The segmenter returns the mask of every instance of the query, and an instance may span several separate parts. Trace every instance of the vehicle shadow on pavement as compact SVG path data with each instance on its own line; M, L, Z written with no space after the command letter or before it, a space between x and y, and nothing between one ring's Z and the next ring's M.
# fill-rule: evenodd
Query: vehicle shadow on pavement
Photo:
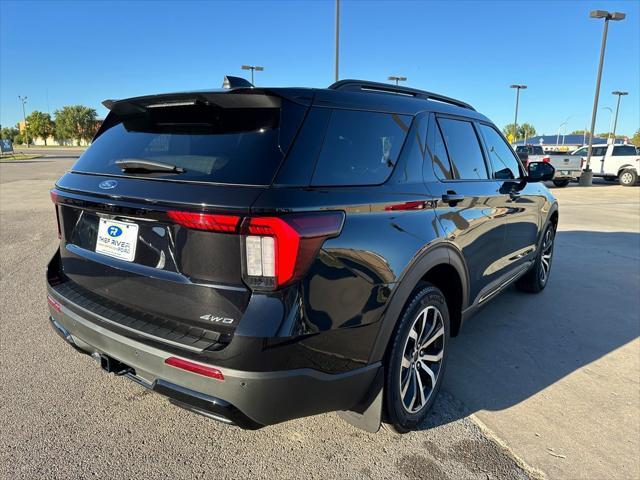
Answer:
M557 234L551 277L545 290L537 295L521 293L512 286L464 325L458 337L452 339L443 389L464 405L458 412L463 416L482 410L496 411L509 408L540 392L575 371L628 343L640 335L640 234L620 232L562 231ZM458 419L431 415L422 427L429 428Z

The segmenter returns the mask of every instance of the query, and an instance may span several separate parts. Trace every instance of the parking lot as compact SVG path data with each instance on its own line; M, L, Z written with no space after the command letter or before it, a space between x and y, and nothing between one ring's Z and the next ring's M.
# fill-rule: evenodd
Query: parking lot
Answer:
M640 189L600 183L589 188L570 187L553 190L560 202L560 221L553 270L548 288L538 297L509 290L467 323L453 344L444 388L424 429L401 436L384 430L372 435L349 426L332 413L250 432L226 426L183 411L129 381L103 373L92 359L68 348L48 327L43 271L56 246L55 219L48 191L57 177L74 162L70 157L0 163L0 289L2 293L0 323L0 386L3 424L0 428L0 478L347 478L470 479L555 478L640 478L640 423Z

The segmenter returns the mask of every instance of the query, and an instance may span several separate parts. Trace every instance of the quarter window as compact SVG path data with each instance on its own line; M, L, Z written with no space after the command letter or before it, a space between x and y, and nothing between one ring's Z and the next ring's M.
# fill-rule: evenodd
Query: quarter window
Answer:
M312 180L312 185L317 186L348 185L371 185L380 184L387 180L393 170L411 123L411 116L359 111L333 110Z
M446 146L451 165L453 178L468 180L486 180L488 177L486 166L480 146L474 127L471 122L446 118L440 118L439 123Z
M487 150L492 166L494 179L501 180L507 180L520 178L520 173L518 161L507 144L493 127L486 125L480 125L480 129L484 137Z

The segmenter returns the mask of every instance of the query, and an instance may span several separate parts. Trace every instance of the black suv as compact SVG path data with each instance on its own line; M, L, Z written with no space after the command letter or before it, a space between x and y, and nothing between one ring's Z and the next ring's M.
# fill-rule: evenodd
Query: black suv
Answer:
M367 430L378 430L381 419L402 432L418 426L431 406L444 376L450 337L456 335L465 319L512 283L529 293L542 291L549 277L558 212L556 201L540 181L553 178L552 165L532 162L526 173L513 150L492 122L464 102L424 91L363 81L343 80L326 89L254 88L242 79L229 78L229 89L138 97L103 103L111 110L90 147L52 189L61 243L46 271L51 325L73 347L96 358L105 370L129 378L188 409L229 424L254 428L328 411L340 411L343 418Z

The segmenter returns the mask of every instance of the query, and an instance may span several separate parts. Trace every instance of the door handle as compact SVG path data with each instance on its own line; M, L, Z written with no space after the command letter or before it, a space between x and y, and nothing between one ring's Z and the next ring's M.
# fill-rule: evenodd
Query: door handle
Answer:
M464 195L457 194L456 192L452 191L447 191L447 193L443 194L442 197L442 201L449 204L450 205L454 205L459 202L465 199Z

